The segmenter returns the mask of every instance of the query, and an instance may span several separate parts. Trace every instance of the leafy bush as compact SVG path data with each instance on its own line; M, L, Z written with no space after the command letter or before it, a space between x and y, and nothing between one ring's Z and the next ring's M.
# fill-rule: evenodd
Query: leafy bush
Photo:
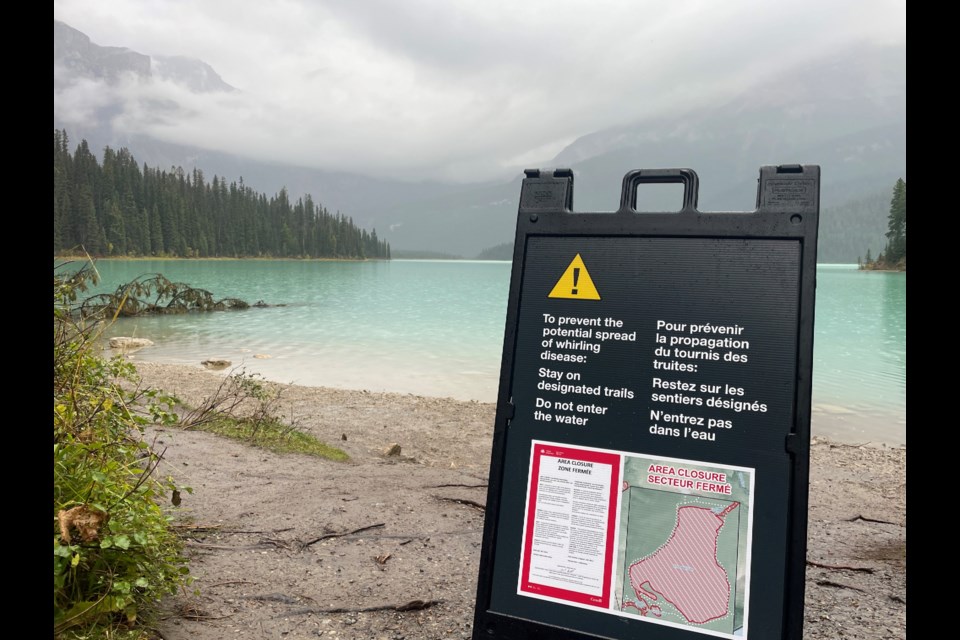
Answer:
M88 270L63 275L63 266L54 269L54 484L53 519L54 575L54 634L63 635L133 628L161 597L189 584L189 574L181 543L171 528L171 519L159 505L179 490L170 477L161 477L157 470L163 457L144 440L143 427L150 423L171 424L176 421L170 399L154 390L139 390L133 366L119 357L107 361L95 354L94 325L78 319L71 306L92 275Z
M178 425L183 429L204 431L233 439L277 453L298 453L338 461L348 460L349 456L342 450L323 443L310 433L301 430L290 420L291 424L285 424L277 413L283 388L277 385L268 385L260 374L247 372L242 368L233 372L224 379L219 388L198 406L189 410L185 405Z

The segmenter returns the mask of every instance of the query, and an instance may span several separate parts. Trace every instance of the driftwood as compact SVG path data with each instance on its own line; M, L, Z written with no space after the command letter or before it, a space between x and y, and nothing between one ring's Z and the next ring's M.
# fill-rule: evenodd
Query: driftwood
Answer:
M462 488L487 488L488 484L485 483L481 484L474 484L452 483L446 483L448 484L431 485L426 488L448 488L453 487Z
M302 543L301 549L304 549L314 544L323 540L343 537L380 527L384 527L386 523L380 523L366 526L343 533L334 533L326 534Z
M860 521L874 523L885 524L898 525L898 523L890 521L877 519L866 517L862 515L858 515L846 521L853 522Z
M821 580L816 582L817 585L822 586L844 589L852 590L863 593L867 592L863 589L853 586L826 580Z
M482 511L486 511L486 506L483 504L469 499L461 498L454 498L439 496L432 496L438 500L457 503L472 507Z
M409 602L400 604L387 604L374 606L355 608L340 607L322 608L306 608L285 612L276 617L289 617L301 615L318 614L351 613L363 613L383 611L389 611L402 612L422 610L442 603L442 600L414 600Z
M832 565L815 562L816 561L806 560L806 565L831 570L842 570L867 573L872 574L876 571L873 568L865 567L858 567L842 565Z

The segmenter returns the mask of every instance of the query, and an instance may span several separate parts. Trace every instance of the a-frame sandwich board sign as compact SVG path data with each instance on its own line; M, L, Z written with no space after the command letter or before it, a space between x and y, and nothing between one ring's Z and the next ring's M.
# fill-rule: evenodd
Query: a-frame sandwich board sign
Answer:
M754 212L702 212L697 209L699 180L691 169L635 170L624 177L618 212L574 212L572 170L528 170L521 188L472 637L514 639L553 638L675 640L706 638L800 639L802 630L809 465L811 379L820 174L818 165L761 166ZM684 201L677 212L638 213L636 203L645 183L682 183Z

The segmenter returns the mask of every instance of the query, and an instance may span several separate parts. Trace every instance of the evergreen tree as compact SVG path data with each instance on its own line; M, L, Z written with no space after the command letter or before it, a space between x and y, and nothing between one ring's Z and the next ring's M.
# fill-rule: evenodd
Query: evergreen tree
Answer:
M54 252L61 251L71 246L75 241L71 232L70 209L70 187L72 182L71 171L72 159L68 149L68 140L66 131L54 130Z
M905 257L906 233L906 182L901 178L897 182L894 188L889 213L887 234L888 242L884 251L886 260L892 265L897 263Z
M389 243L358 227L349 217L338 212L334 215L307 195L292 204L285 187L272 198L248 188L241 178L228 186L225 179L215 175L209 184L199 168L188 173L178 166L167 171L138 164L127 149L104 148L102 163L98 163L84 139L71 157L66 131L54 131L54 252L69 251L81 246L92 255L167 255L183 257L231 256L372 258L390 259Z
M164 251L163 234L161 226L161 222L156 203L154 203L150 215L150 243L151 241L150 252L153 255L163 255Z
M127 247L126 244L126 234L124 221L120 206L117 204L116 200L110 200L108 206L108 212L105 221L105 234L107 243L106 248L107 253L115 255L125 255Z

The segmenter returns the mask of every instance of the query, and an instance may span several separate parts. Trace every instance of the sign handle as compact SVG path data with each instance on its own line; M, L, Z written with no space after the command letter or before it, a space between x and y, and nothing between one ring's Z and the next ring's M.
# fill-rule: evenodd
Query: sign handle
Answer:
M688 168L676 168L674 169L651 169L633 170L627 173L623 179L619 213L637 213L636 207L637 201L637 185L642 184L681 183L684 188L682 212L696 212L698 200L699 178L695 171Z

